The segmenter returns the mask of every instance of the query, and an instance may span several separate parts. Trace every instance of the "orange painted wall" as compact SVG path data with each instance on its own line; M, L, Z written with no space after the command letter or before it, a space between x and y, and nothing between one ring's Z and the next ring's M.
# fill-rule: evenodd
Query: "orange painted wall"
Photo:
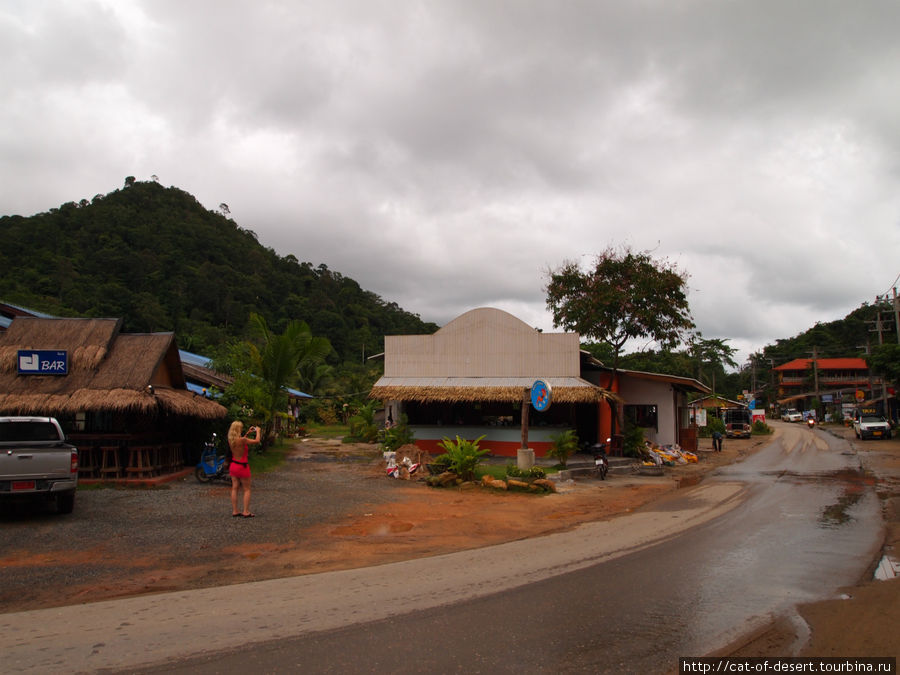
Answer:
M602 401L599 405L598 424L598 439L602 441L610 437L612 432L612 410L608 403ZM610 385L611 374L604 374L600 379L600 386L615 393L619 392L619 380L618 375Z

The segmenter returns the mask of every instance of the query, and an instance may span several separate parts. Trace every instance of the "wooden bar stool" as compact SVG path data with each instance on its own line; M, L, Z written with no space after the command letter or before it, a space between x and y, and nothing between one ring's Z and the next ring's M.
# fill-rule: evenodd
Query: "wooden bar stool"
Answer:
M78 470L79 478L92 478L97 477L100 467L97 447L89 446L78 447Z
M179 471L184 465L181 444L175 443L169 445L171 467L173 472Z
M105 478L109 477L118 478L122 476L122 468L119 459L119 446L104 446L99 449L101 454L100 477Z
M175 473L181 468L182 464L180 449L179 445L175 443L170 443L161 447L160 451L162 455L161 462L164 470L168 473Z
M137 446L128 448L129 454L128 464L125 470L128 475L135 475L140 478L152 476L154 469L151 461L152 455L152 448L145 446Z

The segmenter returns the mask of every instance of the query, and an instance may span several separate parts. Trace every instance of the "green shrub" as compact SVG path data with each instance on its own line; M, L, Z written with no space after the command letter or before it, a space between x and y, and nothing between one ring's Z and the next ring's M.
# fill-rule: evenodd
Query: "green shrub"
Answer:
M546 471L541 467L536 465L526 470L519 469L517 465L511 462L506 465L506 476L513 478L546 478Z
M401 415L399 423L391 427L380 430L378 437L382 447L382 451L395 451L405 445L414 443L414 435L408 424L408 417L404 414Z
M541 479L546 477L546 471L541 467L534 465L526 472L526 476L532 478Z
M350 434L357 442L371 443L375 442L378 436L379 431L374 419L375 402L371 402L363 406L354 416L349 419Z
M757 420L752 423L751 432L752 434L767 435L773 433L773 431L766 423L761 420Z
M645 445L644 429L627 422L626 424L623 436L623 454L628 457L640 457Z
M489 450L479 448L479 443L486 436L482 435L473 441L462 439L457 434L455 442L446 437L438 444L445 452L449 459L449 465L448 470L453 471L460 478L465 481L473 480L475 471L483 456L488 454Z
M557 434L551 435L552 444L548 450L547 455L557 459L562 467L565 468L569 457L578 451L578 446L579 440L575 431L570 428Z

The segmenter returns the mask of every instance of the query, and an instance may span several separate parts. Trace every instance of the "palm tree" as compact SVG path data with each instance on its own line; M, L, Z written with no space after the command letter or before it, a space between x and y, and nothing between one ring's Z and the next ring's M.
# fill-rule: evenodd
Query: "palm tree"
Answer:
M697 362L698 380L703 381L703 365L709 365L711 373L712 395L716 396L716 371L724 370L724 366L736 367L736 363L733 358L736 349L729 346L724 339L703 339L702 333L698 331L689 339L689 350L692 356Z
M283 333L278 335L272 333L263 317L254 313L250 316L252 326L262 337L262 346L250 345L250 353L256 375L263 381L264 401L264 439L268 439L272 433L276 413L280 410L285 410L287 406L287 394L284 387L294 384L300 370L322 363L331 350L331 346L327 338L313 337L309 327L304 321L293 320L288 323Z

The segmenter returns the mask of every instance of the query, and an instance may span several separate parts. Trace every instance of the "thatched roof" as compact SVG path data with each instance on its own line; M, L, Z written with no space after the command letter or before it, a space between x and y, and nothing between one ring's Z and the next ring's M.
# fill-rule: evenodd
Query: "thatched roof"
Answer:
M523 400L525 392L530 390L535 378L500 377L416 378L382 377L375 384L369 395L372 399L445 403L486 401L517 402ZM616 395L580 378L570 377L543 378L552 388L553 401L559 403L589 403L607 400L619 400Z
M220 405L187 391L173 333L121 334L121 319L58 319L17 317L0 337L0 414L56 414L86 411L133 412L147 414L164 412L207 419L223 418L227 411ZM66 350L69 356L69 371L67 375L18 375L16 359L19 349Z

